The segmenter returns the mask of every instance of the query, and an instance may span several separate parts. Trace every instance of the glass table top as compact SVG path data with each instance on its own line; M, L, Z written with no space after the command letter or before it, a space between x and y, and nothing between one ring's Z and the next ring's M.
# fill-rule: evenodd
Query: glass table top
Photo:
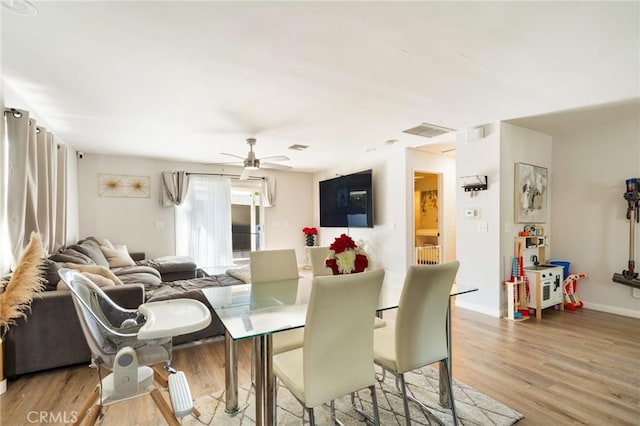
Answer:
M304 326L313 278L309 277L300 277L296 279L261 283L254 286L250 284L221 287L213 287L202 289L203 293L232 338L236 340L245 339ZM377 309L382 311L398 307L399 301L404 280L404 274L386 271ZM451 296L477 291L478 288L454 286Z

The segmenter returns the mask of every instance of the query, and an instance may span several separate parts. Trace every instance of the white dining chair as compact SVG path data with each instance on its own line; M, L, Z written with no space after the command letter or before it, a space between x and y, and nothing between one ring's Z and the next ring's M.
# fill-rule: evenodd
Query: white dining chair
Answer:
M325 262L331 249L327 246L318 246L309 248L311 262L312 274L313 277L322 276L333 275L332 270L326 266ZM374 328L378 328L385 327L387 323L382 317L382 313L376 313ZM302 343L301 340L298 342L300 347ZM292 341L291 344L296 343Z
M317 246L315 247L310 247L309 250L311 266L312 274L314 277L319 276L333 275L331 268L326 267L325 261L329 254L330 250L329 246Z
M374 355L375 363L396 376L403 399L405 415L407 425L411 424L408 401L412 400L428 413L428 409L424 404L408 395L404 374L442 360L447 364L447 385L449 392L453 418L457 426L457 419L449 366L452 361L448 358L447 335L447 311L449 307L449 297L459 266L458 260L443 264L433 265L410 265L405 278L397 312L395 326L376 329L374 333Z
M269 282L291 280L299 279L299 273L296 258L295 250L291 249L282 249L280 250L269 250L250 252L250 266L251 282L252 286L257 286L262 283ZM277 332L272 336L273 354L292 349L301 346L303 337L303 328Z
M384 270L374 270L355 274L314 277L305 323L303 347L273 355L273 370L278 380L291 391L308 413L311 426L315 425L314 407L332 401L341 396L350 394L369 387L372 396L374 424L379 425L378 410L375 389L375 372L373 360L373 321L384 276ZM334 404L331 402L332 416L336 422Z

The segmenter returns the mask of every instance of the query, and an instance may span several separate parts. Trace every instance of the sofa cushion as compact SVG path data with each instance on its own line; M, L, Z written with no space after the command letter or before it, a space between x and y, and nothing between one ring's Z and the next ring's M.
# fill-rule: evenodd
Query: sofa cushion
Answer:
M228 269L225 274L227 274L246 283L251 283L251 279L250 270L248 266L246 267L232 269Z
M109 268L99 265L82 265L70 263L66 263L65 266L68 268L73 269L79 271L83 273L85 272L98 275L103 277L111 281L116 285L122 285L123 283Z
M135 265L135 261L131 257L128 252L127 247L123 245L117 245L112 248L109 248L105 246L99 246L107 260L110 267L112 268L116 267L133 266Z
M187 256L165 256L152 259L144 260L137 263L151 266L158 270L162 274L167 273L187 271L196 271L196 264L192 258Z
M112 272L125 284L136 283L140 283L145 285L145 287L159 285L161 281L160 273L152 267L140 265L134 265L136 266L118 267L112 268Z
M109 248L113 248L114 247L110 240L106 239L107 238L101 239L99 239L95 237L91 236L86 238L86 240L89 240L95 243L98 247L101 246L105 246Z
M52 291L56 290L57 285L60 279L58 272L64 265L64 264L56 262L48 258L44 260L43 273L43 277L45 280L45 291Z
M76 264L90 265L95 263L90 257L71 248L66 248L50 256L49 255L49 259L57 262L67 263L68 262Z
M82 272L80 273L90 280L95 284L100 287L107 287L114 286L117 284L110 279L100 275L88 272ZM68 287L63 280L60 280L57 286L57 290L62 291L69 291ZM117 281L121 284L119 280Z
M88 239L81 241L77 244L69 246L69 248L73 249L87 256L92 259L94 264L109 267L109 263L108 261L102 252L99 245L93 241Z

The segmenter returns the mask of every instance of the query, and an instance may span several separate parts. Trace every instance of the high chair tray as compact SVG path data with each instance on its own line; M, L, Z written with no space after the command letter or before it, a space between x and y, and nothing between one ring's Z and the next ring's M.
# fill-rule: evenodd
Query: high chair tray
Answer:
M145 316L146 320L145 324L138 330L138 339L153 339L165 337L171 337L198 331L208 326L211 321L211 314L207 307L202 303L198 301L190 299L174 299L170 300L146 303L139 306L138 311Z

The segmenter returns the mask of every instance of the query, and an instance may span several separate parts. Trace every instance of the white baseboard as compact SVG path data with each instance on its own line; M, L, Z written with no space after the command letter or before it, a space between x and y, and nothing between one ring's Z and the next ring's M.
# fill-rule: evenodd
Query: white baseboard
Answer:
M499 309L490 309L485 306L465 302L463 297L459 299L456 296L455 306L477 312L487 315L495 317L501 317L501 313Z
M7 389L7 379L5 379L0 382L0 395L5 393Z
M589 302L583 300L584 308L618 315L640 319L640 311L638 310L620 308L618 307Z

